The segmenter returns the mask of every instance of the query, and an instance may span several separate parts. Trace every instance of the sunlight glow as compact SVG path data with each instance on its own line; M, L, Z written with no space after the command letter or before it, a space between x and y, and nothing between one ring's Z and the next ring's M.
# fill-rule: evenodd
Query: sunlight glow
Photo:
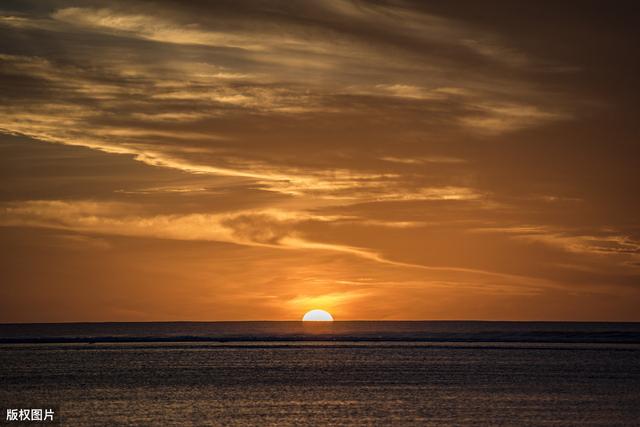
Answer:
M306 313L303 317L302 321L317 321L324 322L329 321L329 322L334 320L331 314L326 311L318 309L314 309Z

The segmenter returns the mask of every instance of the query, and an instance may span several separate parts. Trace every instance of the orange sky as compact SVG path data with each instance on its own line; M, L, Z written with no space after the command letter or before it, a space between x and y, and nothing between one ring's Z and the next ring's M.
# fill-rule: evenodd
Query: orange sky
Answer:
M637 114L637 27L625 2L604 8L597 2L426 2L329 0L312 2L53 1L4 2L0 7L0 263L0 322L297 319L312 308L326 309L337 319L640 320L640 203L636 194L640 179Z

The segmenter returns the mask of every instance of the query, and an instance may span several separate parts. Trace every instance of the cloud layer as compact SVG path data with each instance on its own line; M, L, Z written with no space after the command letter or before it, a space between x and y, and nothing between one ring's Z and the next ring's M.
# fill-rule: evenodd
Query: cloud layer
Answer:
M82 262L75 250L83 245L123 277L129 269L138 279L165 274L156 308L147 310L137 291L103 316L153 317L185 281L215 293L210 302L223 318L246 318L252 306L266 318L294 317L308 305L324 303L352 318L634 318L625 301L639 301L640 237L636 192L638 151L633 102L628 97L638 64L624 53L633 27L601 15L598 28L609 36L576 45L592 27L560 5L536 9L548 22L544 35L530 24L531 8L487 7L416 2L327 0L315 2L81 2L52 0L0 6L0 142L3 183L0 189L0 222L5 242L25 248L31 261L50 274L46 261L49 251L59 250L70 264ZM11 290L28 281L32 293L40 286L9 265ZM105 282L79 299L85 305L92 295L110 295ZM176 318L209 318L183 308ZM92 273L82 268L83 274L70 280L83 284ZM190 252L193 264L170 254ZM118 243L125 239L139 249L126 250ZM163 249L156 253L145 245L151 240ZM24 240L14 239L15 230L26 230ZM119 257L127 252L135 267ZM593 64L594 51L604 62Z

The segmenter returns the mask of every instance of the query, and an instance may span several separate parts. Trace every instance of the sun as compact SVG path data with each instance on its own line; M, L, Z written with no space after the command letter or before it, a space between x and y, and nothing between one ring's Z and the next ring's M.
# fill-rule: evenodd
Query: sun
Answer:
M318 309L315 309L308 312L303 316L302 321L309 321L326 322L330 322L334 320L331 314L326 311Z

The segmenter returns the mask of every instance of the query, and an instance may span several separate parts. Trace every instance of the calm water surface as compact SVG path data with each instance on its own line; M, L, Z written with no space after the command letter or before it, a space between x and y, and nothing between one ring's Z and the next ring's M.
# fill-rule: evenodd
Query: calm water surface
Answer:
M281 323L272 327L253 324L242 329L242 325L227 326L219 324L197 324L198 334L194 334L194 324L168 324L150 329L143 324L104 326L0 325L0 390L0 402L58 404L65 425L420 425L640 425L640 351L638 325L628 324L481 324L465 322L412 322L396 325L396 335L391 321L382 326L343 325L328 331L289 330ZM180 342L190 336L208 337L206 342ZM173 336L175 341L153 342L154 334L158 339ZM251 336L250 342L233 339ZM108 342L101 342L99 337L110 337ZM311 340L318 336L332 340Z

